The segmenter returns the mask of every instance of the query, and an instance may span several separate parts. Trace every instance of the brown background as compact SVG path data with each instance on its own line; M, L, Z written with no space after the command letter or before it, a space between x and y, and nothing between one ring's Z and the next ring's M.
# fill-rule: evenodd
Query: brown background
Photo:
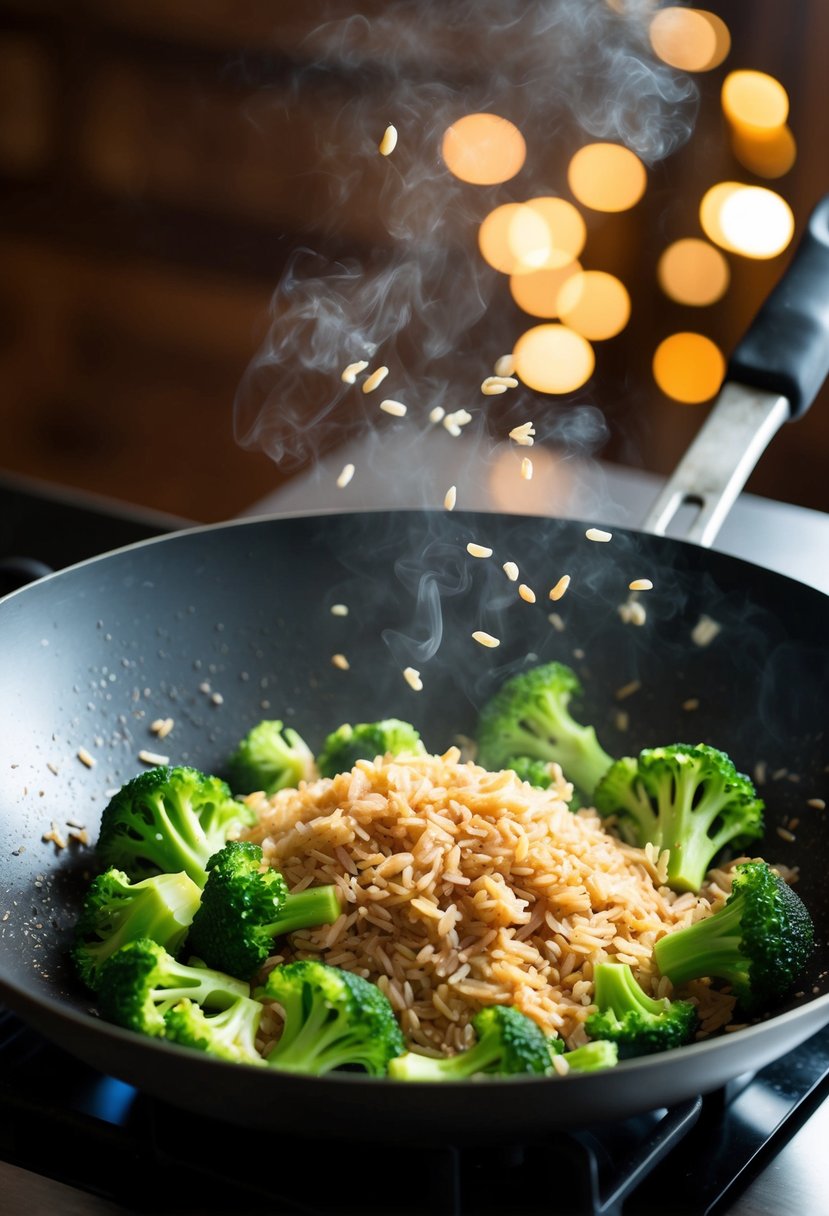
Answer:
M354 90L372 91L372 80L329 72L327 84L298 103L291 87L317 5L240 0L92 0L67 5L60 0L0 1L0 467L209 522L232 515L276 486L284 475L264 454L243 451L232 439L232 402L241 377L267 329L269 300L288 252L307 231L314 204L313 166L309 161L316 107L342 103ZM752 66L776 74L789 89L799 156L793 170L773 186L789 200L801 230L810 208L829 186L829 107L826 103L825 47L829 46L829 7L824 0L725 2L709 3L731 26L734 46L726 66L699 79L703 97L697 130L689 145L654 172L647 198L615 228L593 223L585 262L622 273L635 302L629 331L604 347L604 371L593 390L612 427L606 457L657 471L668 471L701 422L706 407L685 407L664 399L649 379L650 354L659 338L675 329L701 328L728 349L739 336L790 254L764 263L732 258L732 288L724 301L707 311L684 309L661 298L652 277L658 250L674 237L697 234L696 204L706 186L724 177L758 182L731 157L716 98L727 69ZM809 417L780 435L749 486L758 493L829 511L825 456L829 435L829 401L825 390ZM365 247L373 233L363 210L344 211L336 238L344 249ZM504 291L504 332L520 332L520 323ZM336 443L335 433L319 435L321 447Z

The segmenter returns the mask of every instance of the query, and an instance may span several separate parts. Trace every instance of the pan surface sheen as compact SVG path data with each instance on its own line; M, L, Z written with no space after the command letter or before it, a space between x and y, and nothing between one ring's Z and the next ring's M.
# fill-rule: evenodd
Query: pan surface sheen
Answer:
M829 1021L823 977L829 966L829 838L826 813L806 806L809 798L829 797L829 597L751 564L676 541L617 529L610 544L590 544L580 522L485 514L395 511L248 521L178 533L92 560L26 588L0 604L0 998L49 1037L95 1066L183 1107L248 1125L318 1132L320 1100L335 1133L360 1138L486 1138L618 1119L705 1092L784 1053ZM571 663L585 684L577 717L593 724L611 755L669 742L710 742L726 750L746 772L763 760L771 777L760 791L767 804L768 834L756 854L800 868L799 890L816 923L818 948L797 992L773 1017L744 1031L589 1076L417 1086L347 1074L307 1079L229 1065L102 1024L66 965L66 944L94 856L80 845L59 850L41 838L54 822L64 834L82 823L93 841L108 792L141 770L141 748L218 773L241 734L263 717L285 718L315 748L340 723L397 715L416 724L430 750L440 751L474 730L479 704L529 657ZM645 626L624 625L617 610L632 578L652 578ZM499 566L512 559L539 599L535 606L521 601ZM690 633L703 613L722 627L710 646L694 645ZM148 727L159 716L175 719L174 732L160 744ZM552 606L546 594L564 572L573 579L566 597ZM482 628L503 640L496 650L483 650L469 635ZM471 559L464 548L471 539L495 549L489 561ZM412 692L400 673L409 664L421 670L423 692ZM786 818L800 820L791 842L776 834ZM336 670L329 659L337 651L348 656L350 671ZM621 703L614 693L635 680L641 686ZM561 632L547 618L554 606L565 624ZM329 612L337 601L350 607L345 619ZM96 759L89 769L77 757L82 747ZM623 707L630 721L621 731L617 712Z

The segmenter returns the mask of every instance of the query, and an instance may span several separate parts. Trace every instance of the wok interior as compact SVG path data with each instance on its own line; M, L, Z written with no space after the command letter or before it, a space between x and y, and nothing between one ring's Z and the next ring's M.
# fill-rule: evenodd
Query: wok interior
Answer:
M751 852L801 869L798 888L815 921L819 946L801 987L785 1008L813 1001L829 962L826 814L806 804L826 792L829 745L824 727L829 681L826 596L742 562L677 542L616 530L612 544L590 544L580 523L478 514L392 513L249 522L180 534L99 559L42 582L0 604L0 687L2 892L0 980L28 999L57 998L65 1009L89 1010L89 1000L65 964L68 934L94 860L92 850L72 843L64 851L41 839L53 821L65 837L72 823L84 825L93 841L108 792L142 769L138 750L162 751L177 762L220 773L238 737L263 716L284 718L315 748L340 722L399 716L416 724L430 750L440 751L475 729L477 706L530 655L570 663L584 680L584 700L574 708L580 720L594 723L606 750L618 756L657 743L706 741L722 748L747 772L763 760L769 774L787 770L759 789L767 804L767 835ZM616 608L638 576L652 578L644 627L623 623ZM521 601L499 567L510 558L539 596L536 606ZM693 644L690 632L703 612L719 622L722 631L707 648ZM572 575L571 590L555 605L546 594L563 572ZM469 636L480 627L503 639L497 650L483 650ZM160 716L176 720L172 734L159 744L148 725ZM493 559L479 562L465 554L470 539L494 547ZM421 670L424 689L415 694L400 675L409 663ZM329 660L336 651L349 657L350 671L338 671ZM794 820L794 841L783 840L776 829ZM615 692L636 680L640 686L621 702ZM332 617L330 606L347 603L349 617ZM87 769L77 757L85 747L96 763ZM547 620L551 608L560 613L562 632Z

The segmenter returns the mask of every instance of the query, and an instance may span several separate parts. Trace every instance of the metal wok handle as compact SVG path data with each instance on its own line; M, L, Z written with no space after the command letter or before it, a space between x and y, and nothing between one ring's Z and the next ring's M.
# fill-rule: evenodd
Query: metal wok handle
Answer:
M707 420L643 521L643 529L662 536L682 505L696 506L698 512L683 538L708 548L768 443L784 422L801 416L808 409L829 374L829 194L817 204L790 265L748 329L729 362L727 378Z

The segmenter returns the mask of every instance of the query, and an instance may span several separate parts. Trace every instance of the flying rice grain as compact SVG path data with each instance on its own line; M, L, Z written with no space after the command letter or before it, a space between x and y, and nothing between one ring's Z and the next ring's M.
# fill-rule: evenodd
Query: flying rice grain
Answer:
M368 361L361 360L348 364L341 374L341 380L345 383L353 385L356 381L356 375L368 368Z
M370 393L377 389L389 374L389 368L386 366L380 366L371 373L363 383L361 387L364 394Z
M706 614L702 614L691 632L691 639L696 646L703 647L708 646L716 637L721 632L722 626L715 620Z
M410 687L415 691L422 691L423 685L419 671L409 666L404 669L402 674Z
M637 680L633 680L618 688L615 693L616 700L622 700L626 699L641 689L641 681Z
M548 613L548 620L557 632L563 632L565 629L565 623L562 617L557 612Z
M398 401L391 399L385 399L380 404L380 409L390 415L397 417L402 417L406 415L407 411L406 405Z
M157 719L152 722L150 726L150 731L160 739L166 738L174 728L174 719L169 717L162 719Z
M640 578L632 580L629 584L629 590L636 592L652 590L653 588L653 582L647 578Z
M445 409L441 406L434 406L429 414L429 421L434 424L440 423L445 418Z
M612 533L602 529L591 527L585 531L586 538L591 541L601 543L608 543L612 538Z
M341 471L337 479L336 484L338 488L343 489L351 482L355 472L355 467L353 463L347 463Z
M503 564L502 569L510 581L517 581L519 574L519 569L516 563L512 561L508 561Z
M519 585L518 592L520 597L525 601L531 604L536 603L536 596L533 590L526 584L523 583Z
M160 766L167 766L170 762L170 757L143 749L138 752L138 760L143 763L153 767Z
M488 558L492 556L493 550L490 548L473 542L469 542L466 547L469 554L476 558Z
M557 582L549 592L549 599L553 601L557 601L561 599L569 588L571 581L571 575L564 574Z
M86 748L80 747L77 752L77 757L82 764L88 768L94 768L96 761Z
M56 823L52 821L50 830L42 834L42 841L54 843L57 849L61 850L66 848L67 844L66 840L60 832Z
M461 433L461 428L471 422L472 416L468 411L463 408L450 413L447 413L443 419L443 427L454 437L458 437Z
M394 125L389 124L386 128L377 149L381 155L386 156L390 155L397 146L398 138L398 131Z
M347 605L340 603L336 603L331 606L330 611L331 615L338 617L347 617L349 610Z
M509 436L514 442L520 446L532 446L534 443L535 428L533 422L526 422L514 428L509 432Z
M500 395L506 393L508 385L500 379L493 377L489 377L481 383L481 392L485 395L489 396L494 395Z
M691 697L682 702L681 707L684 711L692 712L698 709L700 704L699 698Z
M533 464L531 459L527 457L523 457L521 464L521 477L526 481L531 481L533 474Z
M344 654L340 653L336 653L331 656L331 664L340 670L346 671L350 670L350 663Z
M499 357L494 366L494 374L500 378L513 377L515 369L514 355L507 354Z
M826 810L826 803L824 799L816 797L807 800L807 806L819 810Z
M488 648L497 648L500 644L500 640L492 635L484 631L479 630L472 633L472 638L482 646Z
M443 503L444 507L447 511L451 511L455 509L457 498L457 493L456 486L452 485L447 491L444 497Z

